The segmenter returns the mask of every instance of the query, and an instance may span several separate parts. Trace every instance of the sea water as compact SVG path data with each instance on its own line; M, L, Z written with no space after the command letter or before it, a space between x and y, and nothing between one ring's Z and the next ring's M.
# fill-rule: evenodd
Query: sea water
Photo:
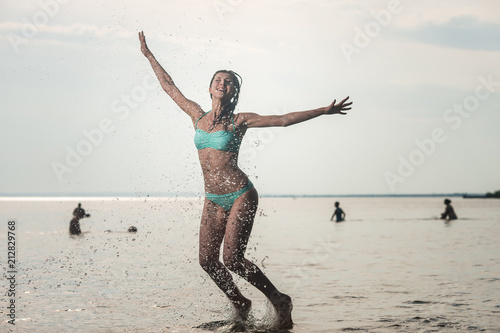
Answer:
M500 332L500 200L451 198L459 220L448 222L437 219L444 208L442 197L265 198L261 198L246 257L255 262L282 292L289 294L293 300L294 333L359 331L364 332ZM203 198L149 198L4 198L0 200L0 265L3 274L0 303L1 331L30 332L204 332L195 326L227 318L231 314L230 304L198 264L198 230ZM9 324L9 296L7 235L9 221L15 221L16 260L15 325ZM253 300L252 318L260 333L266 331L261 319L271 314L264 296L241 278L234 277L243 293ZM81 220L82 237L70 237L68 231L73 209L79 204L92 216ZM330 221L336 199L347 215L345 222L337 223ZM138 233L126 232L131 225L137 227ZM220 333L228 328L213 329Z

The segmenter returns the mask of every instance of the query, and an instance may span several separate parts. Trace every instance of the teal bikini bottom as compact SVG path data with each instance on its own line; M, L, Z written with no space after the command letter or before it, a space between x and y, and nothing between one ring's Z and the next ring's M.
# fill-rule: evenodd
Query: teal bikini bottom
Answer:
M236 199L246 192L254 187L251 181L249 179L246 186L237 191L225 194L217 194L205 193L207 199L218 205L224 209L224 210L229 211L232 207Z

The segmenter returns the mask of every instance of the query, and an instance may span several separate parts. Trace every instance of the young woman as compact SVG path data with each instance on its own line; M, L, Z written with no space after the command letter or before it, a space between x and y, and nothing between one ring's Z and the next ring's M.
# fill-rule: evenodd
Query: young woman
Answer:
M205 113L198 104L186 98L176 86L170 76L157 61L146 45L144 33L140 31L139 36L142 52L149 61L163 89L173 100L192 120L195 131L194 139L198 152L204 178L206 197L203 210L199 235L199 261L201 266L230 300L242 320L247 319L251 306L251 301L243 296L233 280L230 271L239 275L261 291L273 305L278 315L280 328L287 329L293 326L291 314L292 302L289 296L280 292L255 264L245 258L245 252L257 209L258 201L258 193L247 176L238 166L237 162L239 149L243 136L248 128L293 125L326 114L344 114L352 103L346 103L348 97L336 105L335 101L327 107L306 111L289 113L284 115L264 116L254 113L234 113L239 96L240 88L239 76L232 71L222 70L215 73L210 82L209 91L212 102L212 109ZM220 250L223 242L223 262L220 261Z

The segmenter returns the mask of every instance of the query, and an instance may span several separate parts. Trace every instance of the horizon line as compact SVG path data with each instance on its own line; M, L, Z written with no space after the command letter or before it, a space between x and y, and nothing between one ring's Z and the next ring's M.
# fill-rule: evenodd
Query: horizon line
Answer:
M0 198L4 199L13 198L112 198L138 198L142 199L149 198L172 198L203 197L203 193L186 192L182 193L158 193L154 194L140 193L80 193L76 194L60 193L20 193L16 194L8 193L0 193ZM486 193L477 193L455 192L453 193L393 193L351 194L260 194L259 197L343 197L440 197L447 196L451 197L466 196L477 196L481 197L486 195Z

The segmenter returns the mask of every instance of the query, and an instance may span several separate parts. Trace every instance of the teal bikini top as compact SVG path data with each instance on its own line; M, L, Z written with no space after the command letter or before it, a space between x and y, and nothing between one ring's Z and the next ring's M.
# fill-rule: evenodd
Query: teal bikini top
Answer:
M225 131L223 130L210 133L197 128L197 124L200 119L211 111L205 113L199 118L197 120L195 124L196 131L195 132L194 141L195 145L198 150L209 148L215 149L221 151L238 152L241 144L242 139L235 132L236 128L235 126L233 116L231 118L233 125L233 131Z

